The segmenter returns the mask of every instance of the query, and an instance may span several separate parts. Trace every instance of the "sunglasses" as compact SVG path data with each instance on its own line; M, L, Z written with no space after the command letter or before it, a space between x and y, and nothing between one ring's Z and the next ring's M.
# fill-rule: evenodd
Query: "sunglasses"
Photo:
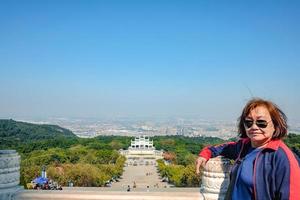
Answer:
M269 122L265 120L255 120L257 121L249 120L244 120L244 124L246 128L251 128L253 125L255 123L257 127L261 128L265 128L267 127Z

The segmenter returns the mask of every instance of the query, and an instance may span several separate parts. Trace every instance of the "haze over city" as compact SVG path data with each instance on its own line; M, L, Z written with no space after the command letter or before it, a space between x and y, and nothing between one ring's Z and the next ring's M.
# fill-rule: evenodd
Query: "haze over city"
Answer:
M177 117L196 118L206 120L219 120L236 121L245 103L252 97L261 97L273 101L280 106L291 122L300 123L300 94L298 88L300 84L300 54L299 1L226 1L222 2L210 1L130 1L7 1L0 1L0 114L0 118L28 119L58 117L67 118L160 118Z

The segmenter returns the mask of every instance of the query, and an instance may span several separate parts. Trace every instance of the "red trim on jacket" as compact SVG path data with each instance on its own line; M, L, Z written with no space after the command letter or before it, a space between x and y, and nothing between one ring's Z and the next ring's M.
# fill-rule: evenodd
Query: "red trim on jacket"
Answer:
M211 158L211 154L212 154L210 150L208 148L211 146L208 146L204 148L203 149L199 154L199 156L205 158L207 160Z
M299 194L300 186L300 179L299 166L296 160L295 159L294 155L286 145L281 141L280 142L280 146L285 152L287 156L290 163L290 193L289 191L290 196L289 199L292 200L299 200L300 198Z

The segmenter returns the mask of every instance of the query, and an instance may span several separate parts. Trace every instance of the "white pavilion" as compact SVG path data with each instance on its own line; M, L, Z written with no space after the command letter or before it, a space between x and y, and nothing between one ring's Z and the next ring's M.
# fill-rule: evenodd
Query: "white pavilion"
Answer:
M163 151L158 150L157 151L153 145L153 140L150 141L150 138L147 136L138 136L133 139L135 140L131 140L131 144L128 150L120 150L120 154L125 156L127 158L126 163L127 165L131 165L135 166L140 165L156 165L156 161L157 159L161 159L163 158L162 153L163 155Z

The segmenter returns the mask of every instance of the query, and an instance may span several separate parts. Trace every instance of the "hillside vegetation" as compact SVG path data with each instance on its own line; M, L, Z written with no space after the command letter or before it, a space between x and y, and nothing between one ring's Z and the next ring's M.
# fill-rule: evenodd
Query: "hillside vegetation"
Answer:
M69 130L63 128L56 125L50 125L44 124L40 125L22 122L18 122L11 119L10 120L2 119L0 121L0 132L1 144L0 142L1 147L5 148L14 147L22 143L26 143L39 140L44 140L58 138L76 138L77 136Z

